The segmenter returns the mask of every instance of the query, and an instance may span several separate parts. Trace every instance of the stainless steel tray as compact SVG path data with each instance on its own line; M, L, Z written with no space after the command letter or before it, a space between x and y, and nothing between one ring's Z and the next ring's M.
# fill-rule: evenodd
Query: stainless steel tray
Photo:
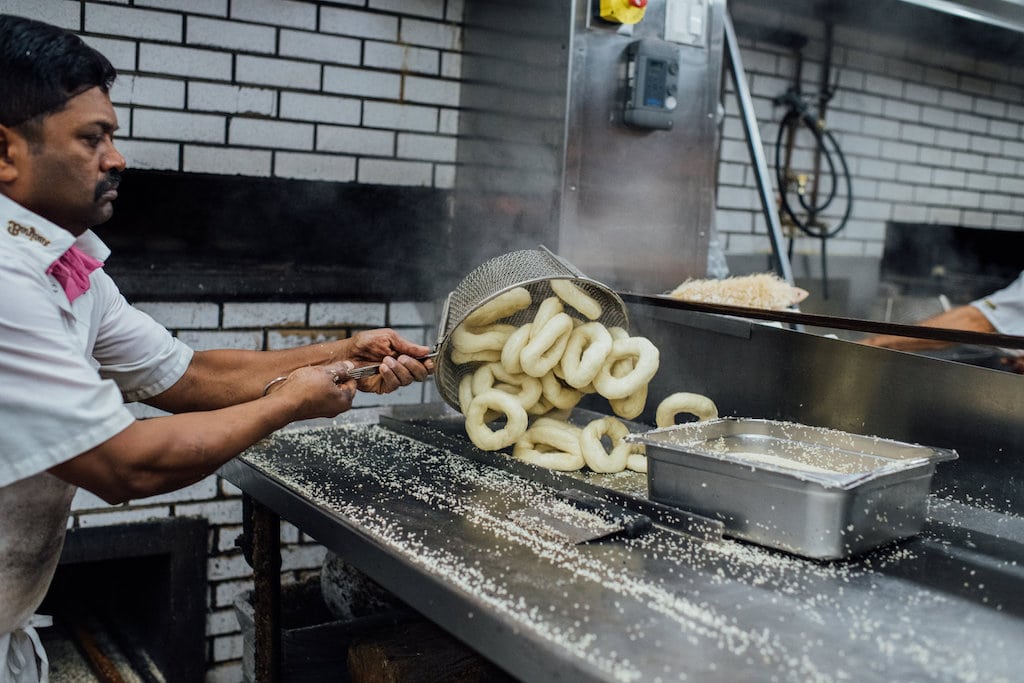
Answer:
M936 463L957 458L955 451L779 421L744 418L723 418L704 422L688 423L631 435L626 439L645 444L647 450L649 498L723 521L726 534L814 559L838 559L862 553L879 545L919 533L927 512L927 497Z

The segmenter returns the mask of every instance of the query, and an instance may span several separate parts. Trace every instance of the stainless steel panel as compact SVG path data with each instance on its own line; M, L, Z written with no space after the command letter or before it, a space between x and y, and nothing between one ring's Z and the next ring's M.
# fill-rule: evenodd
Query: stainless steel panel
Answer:
M647 445L650 498L725 522L726 534L815 559L837 559L852 556L892 541L916 535L924 525L931 480L937 462L956 458L952 451L785 422L745 418L725 418L649 431L626 438Z
M639 130L626 127L621 119L625 92L625 50L636 39L664 37L666 0L649 1L645 19L630 30L593 18L589 0L509 4L476 0L466 3L459 144L453 211L456 248L449 255L452 271L466 270L499 253L546 244L591 276L621 290L660 292L706 272L709 232L714 208L718 134L716 116L721 82L724 2L708 1L705 45L679 45L679 106L673 111L673 130Z
M957 450L960 458L937 469L932 488L943 494L1013 512L1024 513L1024 376L842 341L814 334L797 332L738 318L665 309L656 305L629 305L632 333L647 336L661 351L661 366L650 386L647 411L636 420L652 424L657 403L672 392L689 391L705 394L717 403L720 415L782 420Z

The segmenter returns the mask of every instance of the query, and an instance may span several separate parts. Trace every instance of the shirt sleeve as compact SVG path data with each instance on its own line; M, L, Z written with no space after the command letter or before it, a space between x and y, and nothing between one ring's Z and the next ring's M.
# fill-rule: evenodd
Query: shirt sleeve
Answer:
M3 284L19 295L0 297L0 405L0 486L32 476L96 446L130 425L133 421L114 382L101 380L94 366L84 354L60 308L49 299L30 272L6 272Z
M193 356L193 351L145 313L129 305L109 277L103 274L95 285L105 291L106 304L92 357L99 363L99 375L116 383L127 401L141 401L161 393L174 384L185 372Z
M999 333L1013 335L1024 335L1024 271L1015 281L1005 288L975 301L971 304L981 312L992 324Z
M106 275L92 277L97 298L95 314L79 319L67 316L53 301L34 273L14 268L4 270L3 287L18 296L0 296L0 402L0 487L33 476L95 447L130 426L135 419L124 403L161 392L180 378L192 357L190 350L148 316L129 306ZM96 340L91 353L81 340L95 333ZM81 326L89 326L89 332L83 335Z

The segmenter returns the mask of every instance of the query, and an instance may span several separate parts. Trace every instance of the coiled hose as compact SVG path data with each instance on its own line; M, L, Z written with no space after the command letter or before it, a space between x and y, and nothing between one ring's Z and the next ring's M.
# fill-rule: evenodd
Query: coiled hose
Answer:
M822 277L824 298L828 298L828 288L826 243L844 228L849 219L853 206L852 183L847 162L835 138L823 123L810 114L805 103L791 90L776 102L788 104L788 111L780 123L776 142L775 157L776 180L779 189L781 209L802 233L821 240ZM796 191L798 207L794 207L790 199L791 174L788 165L789 159L783 160L783 150L791 151L792 141L799 128L805 128L812 134L815 145L814 153L826 163L831 181L828 193L824 197L808 198L806 191ZM839 194L838 190L842 183L846 187L846 207L840 219L831 229L818 222L818 216L828 209ZM790 257L792 261L793 240L792 236L789 245ZM791 133L788 146L783 138ZM801 210L805 218L800 217Z

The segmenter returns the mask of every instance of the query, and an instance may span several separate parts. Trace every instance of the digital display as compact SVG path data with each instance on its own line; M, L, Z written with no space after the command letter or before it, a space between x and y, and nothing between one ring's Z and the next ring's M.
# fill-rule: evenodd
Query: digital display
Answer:
M665 103L666 81L667 65L665 61L659 60L647 60L645 73L643 102L644 106L657 107L664 107Z

